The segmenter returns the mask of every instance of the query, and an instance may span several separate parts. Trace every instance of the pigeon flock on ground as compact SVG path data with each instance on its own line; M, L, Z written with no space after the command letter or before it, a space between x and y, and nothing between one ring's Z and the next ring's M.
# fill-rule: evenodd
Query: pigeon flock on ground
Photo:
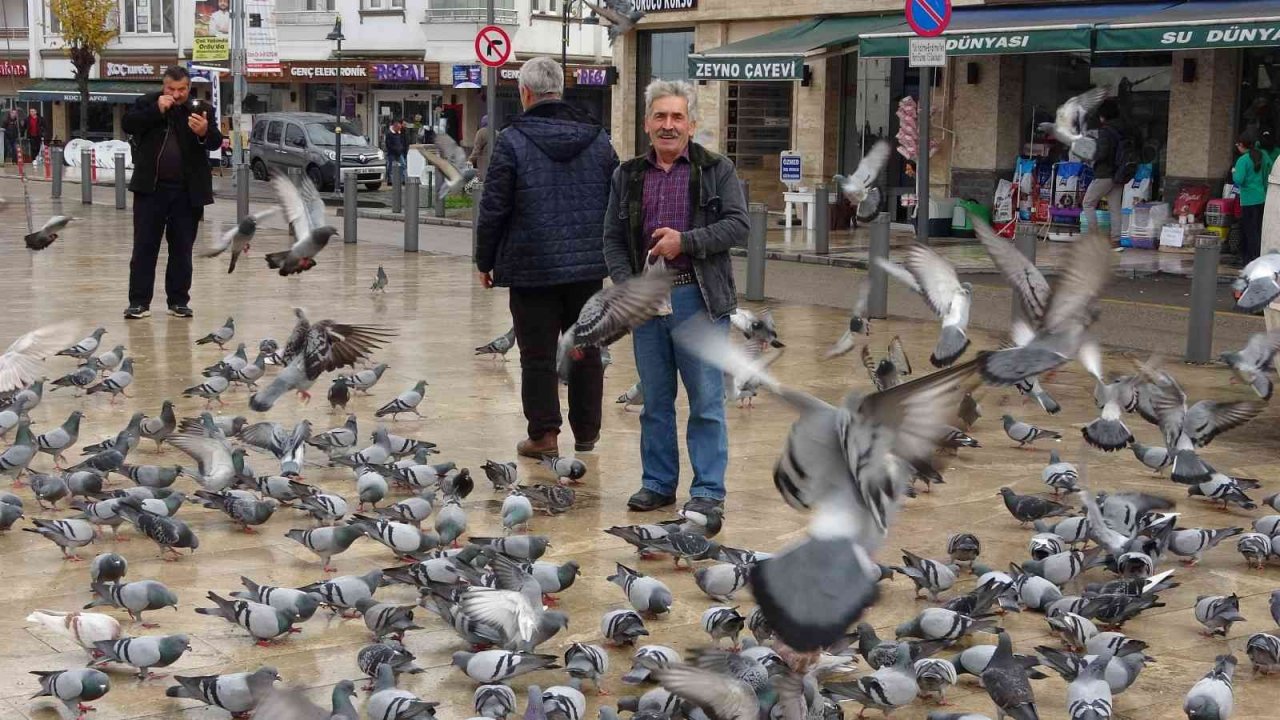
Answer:
M1222 360L1252 399L1192 399L1159 357L1108 371L1091 330L1114 255L1102 236L1078 238L1061 275L1052 284L1009 243L978 222L980 240L1020 301L1021 311L1003 347L974 351L967 330L971 290L943 256L917 245L884 271L917 292L942 323L927 373L911 363L900 338L875 334L861 287L846 332L823 354L830 360L856 349L868 376L836 405L780 382L768 369L788 349L771 312L738 310L726 335L695 319L676 329L677 342L726 373L726 402L750 408L762 393L781 400L763 410L795 415L771 473L781 500L810 517L804 537L783 547L737 548L715 539L731 519L714 512L597 529L635 548L606 578L616 599L586 639L556 600L575 591L582 565L572 558L544 559L552 542L537 530L545 517L574 513L578 486L593 480L578 457L546 457L535 467L498 457L469 470L428 440L394 434L400 415L420 416L431 385L386 389L377 355L397 338L392 328L311 318L298 308L287 341L244 341L232 316L196 341L212 362L182 394L205 404L205 412L180 418L173 401L133 417L117 434L88 444L78 435L84 410L60 420L33 416L46 392L109 395L111 404L128 399L140 366L100 328L85 333L62 323L19 337L0 358L0 470L16 491L0 493L0 533L16 528L45 537L68 562L86 561L84 603L33 611L26 619L35 631L69 638L88 654L82 666L32 669L40 690L67 717L83 717L130 675L160 696L270 720L404 720L437 716L405 635L445 628L457 636L448 682L474 687L475 717L584 720L588 696L614 675L638 691L599 707L600 720L831 720L850 706L883 712L945 705L949 689L973 675L991 700L991 715L928 710L929 720L1036 719L1039 682L1054 673L1066 680L1066 708L1072 720L1116 718L1115 701L1154 662L1148 643L1123 631L1231 539L1247 568L1265 569L1280 552L1279 495L1251 496L1262 484L1211 466L1198 450L1265 411L1280 333L1260 334ZM1027 552L993 558L980 527L954 528L944 548L881 548L902 507L920 492L946 492L943 471L952 463L983 466L975 429L996 432L980 405L1011 387L1030 401L1000 419L1007 442L1028 452L1054 447L1034 468L1044 486L1040 492L1000 488L1009 528L1027 528ZM158 632L155 618L174 611L221 619L251 644L270 647L328 618L364 624L370 642L350 658L351 678L335 685L329 708L312 703L265 663L217 675L156 677L192 649L192 636ZM129 561L152 551L169 563L198 564L200 537L183 518L200 505L242 533L283 535L315 556L315 581L281 588L242 577L240 587L209 588L204 597L180 597L162 582L130 574ZM1192 613L1167 620L1196 626L1219 653L1185 694L1184 714L1195 720L1227 720L1241 651L1261 681L1280 668L1280 630L1242 615L1237 594L1199 596ZM560 342L560 374L588 347L606 347L662 309L671 276L660 270L602 290ZM1093 378L1098 417L1077 430L1095 465L1064 459L1059 442L1075 433L1053 427L1058 405L1041 384L1075 359ZM308 208L312 190L275 178L294 244L267 261L283 275L307 270L334 230ZM370 419L350 414L332 429L254 419L292 392L306 403L317 380L330 383L326 401L338 413L359 393L385 399ZM913 586L921 611L882 640L867 615L896 576ZM1187 499L1109 490L1097 479L1102 457L1109 466L1163 474ZM1280 295L1280 261L1269 276L1258 268L1267 255L1244 270L1236 288L1242 304L1260 307ZM1250 527L1183 527L1176 503L1208 502L1250 518ZM1052 642L1016 654L1005 614L1041 614ZM669 637L687 653L656 642L673 607L701 607L699 638ZM334 560L360 541L378 549L382 560L338 574ZM260 213L220 239L221 250L246 251ZM705 598L674 593L664 577L687 570ZM516 343L510 331L475 349L476 355L504 357ZM502 534L472 535L480 511L494 514ZM1240 648L1223 641L1237 622L1257 629ZM177 466L148 463L167 446L189 458ZM1144 446L1131 432L1141 421L1164 442ZM624 409L644 404L638 383L617 399ZM527 673L537 680L520 698L508 682ZM380 266L370 291L383 292L390 281ZM1280 627L1279 589L1271 597L1271 620ZM316 467L342 481L308 482ZM137 539L127 556L117 542Z

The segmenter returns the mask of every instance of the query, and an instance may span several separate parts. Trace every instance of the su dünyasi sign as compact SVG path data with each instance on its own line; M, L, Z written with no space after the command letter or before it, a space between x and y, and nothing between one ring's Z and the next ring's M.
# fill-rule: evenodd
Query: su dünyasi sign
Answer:
M690 78L698 80L758 81L787 81L803 79L804 63L801 58L692 57L688 60Z

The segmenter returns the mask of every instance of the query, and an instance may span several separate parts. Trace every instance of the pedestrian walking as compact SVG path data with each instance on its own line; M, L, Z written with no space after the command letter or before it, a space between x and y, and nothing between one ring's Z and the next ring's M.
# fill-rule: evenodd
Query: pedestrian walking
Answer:
M4 161L17 160L17 150L20 137L22 133L22 121L16 109L10 109L6 114L3 124L4 148Z
M479 178L483 180L487 161L487 154L490 141L490 133L488 125L488 115L486 114L481 117L478 129L474 137L473 148L468 160L476 170Z
M559 63L541 56L525 62L519 73L519 93L524 110L496 140L477 221L476 267L482 287L507 286L517 344L520 350L523 407L529 436L517 445L519 455L533 457L558 454L558 437L562 423L556 357L559 334L575 323L585 302L600 289L608 272L601 242L611 176L619 161L600 122L561 100L565 75ZM569 422L578 452L592 451L600 435L603 369L598 348L587 348L582 359L573 363L568 379Z
M1267 190L1267 181L1271 168L1271 160L1267 152L1255 145L1255 139L1247 133L1237 139L1236 150L1240 155L1233 166L1232 179L1237 189L1241 209L1241 261L1246 264L1259 257L1261 252L1263 213Z
M163 89L140 97L123 117L123 129L133 137L134 171L128 188L134 193L133 216L133 250L130 264L129 303L124 316L127 320L148 317L154 290L155 272L162 237L166 238L168 254L165 277L165 290L169 314L186 319L194 315L189 305L192 276L192 250L205 206L214 202L208 152L221 148L222 135L210 121L208 104L195 108L189 99L190 77L185 67L171 64L163 74Z
M1101 200L1106 199L1110 220L1110 235L1113 245L1118 245L1121 236L1124 186L1132 180L1136 169L1136 160L1133 156L1132 143L1121 122L1119 104L1113 99L1106 99L1100 105L1097 113L1100 126L1097 132L1096 149L1092 163L1094 176L1085 193L1081 205L1083 213L1088 217L1089 227L1096 231L1099 227L1097 209Z
M402 120L393 120L390 124L384 139L384 143L386 155L386 167L387 181L391 183L394 163L398 163L401 182L406 180L406 172L405 167L407 159L408 142L404 130L404 124Z
M722 372L673 341L673 330L694 317L708 317L718 332L728 332L728 317L736 306L736 293L729 251L736 243L744 242L750 229L746 204L732 161L692 141L698 120L695 88L688 82L655 80L646 88L644 126L652 147L646 154L623 163L614 174L605 227L605 252L611 278L616 284L644 271L645 264L660 256L676 274L670 300L670 313L653 318L633 332L634 353L645 402L641 417L642 488L629 498L628 507L635 511L650 511L674 504L680 469L675 403L678 375L688 397L687 447L694 476L685 510L703 515L722 514L728 451Z
M24 127L28 151L27 157L33 161L40 156L41 145L43 136L43 123L38 111L35 107L29 107Z

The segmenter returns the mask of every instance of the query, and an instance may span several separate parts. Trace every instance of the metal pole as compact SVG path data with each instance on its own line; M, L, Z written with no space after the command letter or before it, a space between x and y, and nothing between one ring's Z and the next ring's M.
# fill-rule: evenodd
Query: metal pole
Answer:
M115 203L116 209L126 209L125 155L123 152L115 152L114 157Z
M337 65L335 82L336 100L335 114L336 118L335 131L335 160L337 168L335 183L335 189L340 191L342 187L342 136L343 102L341 84L342 58L342 38L341 33L336 40L336 59Z
M435 201L434 212L434 217L442 218L446 216L446 196L441 196L439 192L435 192L433 196ZM437 169L435 172L435 188L443 188L445 184L445 179L442 174Z
M1196 239L1188 323L1187 340L1185 360L1190 363L1207 363L1211 361L1213 338L1214 306L1220 250L1220 239L1215 235L1201 235Z
M562 47L561 60L562 70L567 68L567 51L569 43L569 19L570 15L569 11L570 5L573 0L562 0Z
M64 155L62 146L55 146L51 151L52 174L51 193L52 198L59 199L62 197L62 190L64 167Z
M868 259L868 275L866 280L868 288L867 318L880 319L887 317L888 276L877 259L888 259L890 248L890 213L880 212L870 225L870 241Z
M1034 265L1036 259L1037 245L1036 247L1037 238L1035 226L1029 223L1019 223L1016 227L1014 237L1014 246ZM1017 293L1013 293L1012 302L1012 317L1031 324Z
M357 226L358 212L357 197L358 183L350 182L343 185L344 211L344 227L343 238L345 244L357 244Z
M814 253L821 255L829 254L829 229L830 225L829 218L829 194L826 186L820 183L814 187L814 227L809 229L814 233Z
M918 155L916 172L917 186L917 241L925 244L929 244L929 162L931 95L935 68L925 67L920 69L920 86L918 106L919 110L918 123Z
M471 193L472 205L472 242L473 258L478 245L478 223L480 212L480 207L483 191L481 187L473 188Z
M391 182L392 191L391 210L394 214L402 212L404 188L400 172L400 165L398 159L392 159L390 165L392 175Z
M231 46L233 97L232 120L232 155L233 177L236 193L237 221L242 221L249 213L249 179L243 143L243 137L246 130L242 125L243 100L245 93L246 56L245 29L246 16L243 0L232 0L232 29ZM210 80L220 82L218 77L215 73Z
M419 233L419 216L418 207L419 199L420 179L416 177L409 177L407 186L408 202L406 203L404 223L404 251L416 253L419 249L418 237Z
M762 301L764 297L766 253L767 217L767 205L760 203L750 203L749 207L750 229L747 244L747 264L746 299L754 302Z
M426 172L420 181L424 181L425 189L425 206L434 212L434 206L435 202L434 195L434 184L435 174L434 167Z
M81 150L81 192L83 204L92 204L92 157L91 150L86 147Z
M499 118L497 97L498 75L498 68L486 67L486 105L488 117L489 139L486 150L486 154L484 167L487 169L490 165L491 160L498 133L502 126ZM492 25L496 23L495 0L487 0L487 24ZM443 207L439 214L443 217Z

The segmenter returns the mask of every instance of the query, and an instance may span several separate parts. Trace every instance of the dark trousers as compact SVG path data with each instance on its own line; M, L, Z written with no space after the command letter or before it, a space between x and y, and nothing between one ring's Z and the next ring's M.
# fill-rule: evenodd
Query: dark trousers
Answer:
M1242 245L1241 249L1242 261L1247 264L1261 255L1262 231L1264 208L1263 204L1241 206L1241 217L1240 221Z
M27 162L34 162L34 160L40 156L41 146L41 138L38 136L28 136L29 153L26 157Z
M522 376L522 402L530 438L538 439L550 431L558 432L562 423L559 395L559 381L556 371L556 354L559 335L575 323L585 302L603 286L601 280L546 287L510 289L509 300L520 357ZM598 438L601 425L603 382L603 369L598 348L586 349L582 359L572 363L568 381L569 422L576 441L589 441Z
M168 256L165 277L165 290L169 307L189 305L192 276L192 252L199 224L203 214L203 207L193 206L190 192L182 187L161 184L154 193L135 193L133 211L133 250L130 264L129 305L150 307L154 289L156 265L163 235L167 242Z
M16 137L11 137L5 134L5 159L8 161L17 161L17 149L18 141Z

